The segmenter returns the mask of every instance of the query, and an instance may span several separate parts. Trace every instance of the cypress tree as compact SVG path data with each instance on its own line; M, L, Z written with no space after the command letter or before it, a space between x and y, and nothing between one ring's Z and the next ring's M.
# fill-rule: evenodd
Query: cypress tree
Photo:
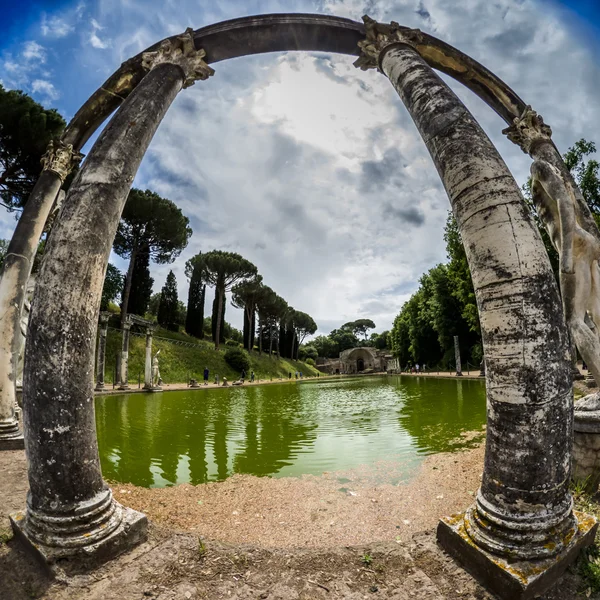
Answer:
M187 333L200 339L204 339L204 318L205 296L206 286L203 282L201 264L195 263L190 280L185 328Z
M167 329L174 331L178 331L179 307L176 278L173 271L169 271L165 284L161 291L161 296L157 318L159 324Z
M154 281L150 276L149 264L150 262L150 256L149 252L141 252L138 256L133 267L132 278L132 282L127 309L129 313L144 317L147 311L152 293L152 289Z

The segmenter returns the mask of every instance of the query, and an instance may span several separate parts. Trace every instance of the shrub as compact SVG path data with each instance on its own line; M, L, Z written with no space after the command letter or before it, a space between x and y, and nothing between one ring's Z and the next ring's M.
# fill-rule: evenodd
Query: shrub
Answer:
M314 367L315 365L316 367L316 363L314 359L309 357L305 361L306 364Z
M225 343L226 346L231 347L239 348L240 346L239 342L236 341L231 339L228 339Z
M228 365L233 369L239 372L243 370L249 371L250 365L250 360L248 355L246 351L241 348L237 347L238 348L228 348L224 354L224 358Z

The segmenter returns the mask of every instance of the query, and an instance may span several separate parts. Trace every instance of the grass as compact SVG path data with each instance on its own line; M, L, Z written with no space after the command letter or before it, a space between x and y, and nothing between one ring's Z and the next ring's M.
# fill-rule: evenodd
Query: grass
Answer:
M584 597L591 597L591 595L600 592L600 534L597 534L595 543L582 552L577 562L577 570L580 577L581 577L580 592ZM586 480L572 482L571 487L571 491L574 499L575 509L595 516L600 519L600 507L598 495L591 495L585 490L589 487L587 478Z
M159 356L161 377L165 383L186 383L192 378L202 381L204 368L208 367L210 374L210 380L214 382L214 376L218 374L221 380L224 376L230 381L238 379L240 374L232 369L223 359L227 346L222 345L219 351L214 351L214 346L209 340L198 340L183 333L168 332L160 328L155 333L153 344L153 354L160 348L161 352ZM317 369L300 361L294 361L264 354L260 355L253 351L250 355L251 365L250 370L253 370L257 379L287 378L289 372L301 371L305 376L313 376L318 373ZM145 336L131 335L129 351L129 383L134 386L139 380L144 381L145 353ZM105 379L106 383L112 383L114 378L116 358L121 348L121 335L119 331L109 330L107 337ZM175 341L184 341L194 345L179 345Z

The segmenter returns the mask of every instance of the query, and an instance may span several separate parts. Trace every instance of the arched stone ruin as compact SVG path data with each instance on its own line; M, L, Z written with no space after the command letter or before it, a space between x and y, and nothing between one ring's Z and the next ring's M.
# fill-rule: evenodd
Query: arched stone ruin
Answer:
M421 134L447 191L465 245L479 307L486 366L488 421L484 474L475 504L463 514L442 519L437 533L441 544L505 598L529 597L548 587L595 534L595 520L574 512L569 487L573 415L570 342L559 296L546 252L515 182L500 155L469 111L433 69L446 73L470 88L506 121L508 136L536 161L534 175L547 200L557 193L567 195L579 220L595 236L587 209L542 120L504 83L477 62L431 35L395 24L381 25L366 17L363 24L346 19L319 15L283 14L235 19L169 38L125 62L78 111L60 141L49 147L43 170L10 242L0 289L0 431L0 446L15 447L23 439L14 412L15 342L27 281L38 240L66 174L81 158L80 149L115 109L71 186L49 240L32 307L25 357L23 412L30 487L26 509L12 517L13 528L24 543L51 563L63 558L67 564L88 566L131 547L146 536L146 517L116 503L101 475L94 424L93 366L102 284L111 245L131 183L159 123L179 91L214 74L211 65L232 57L285 50L324 51L358 56L356 67L378 70L391 81Z

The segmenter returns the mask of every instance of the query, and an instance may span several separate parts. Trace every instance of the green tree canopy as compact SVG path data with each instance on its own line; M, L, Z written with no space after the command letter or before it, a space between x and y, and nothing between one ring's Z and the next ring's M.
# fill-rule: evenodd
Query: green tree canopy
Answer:
M123 288L123 280L124 278L122 274L113 264L109 263L107 269L102 293L100 310L107 311L111 302L116 302Z
M170 270L160 294L160 300L157 318L159 324L165 328L174 331L178 331L180 319L180 308L178 298L177 285L176 278L172 270Z
M8 209L23 208L42 169L40 161L46 151L49 141L59 138L66 124L61 115L54 109L47 110L22 91L16 90L5 90L0 84L0 198Z
M189 220L173 202L149 190L144 191L133 188L130 192L122 214L113 245L115 252L123 258L129 258L129 263L122 300L122 322L127 312L135 264L140 253L147 253L152 261L161 264L171 263L187 245L192 230L189 226Z
M237 253L214 250L201 255L202 276L207 285L215 287L217 302L217 310L215 336L215 349L219 349L219 340L221 329L221 318L224 307L225 293L231 289L236 283L255 277L258 271L255 265Z
M358 320L349 322L343 325L342 324L342 328L352 332L356 337L360 334L364 336L365 341L367 337L367 331L376 327L375 323L370 319L360 319Z

